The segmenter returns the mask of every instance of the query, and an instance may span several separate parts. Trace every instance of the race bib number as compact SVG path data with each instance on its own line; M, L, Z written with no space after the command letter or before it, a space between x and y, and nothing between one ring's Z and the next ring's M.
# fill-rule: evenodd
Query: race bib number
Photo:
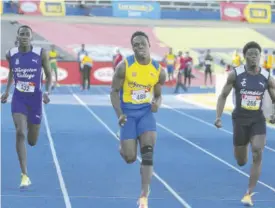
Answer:
M261 97L259 96L252 96L244 95L242 96L241 107L247 110L259 110L260 108L261 101Z
M174 64L174 60L168 59L167 62L168 65L173 65Z
M205 65L211 65L211 61L210 60L206 60L205 63Z
M132 100L137 103L142 103L148 100L150 100L150 92L148 92L145 90L135 90L137 91L132 91Z
M16 83L16 89L21 92L34 92L35 90L35 84L32 82L20 82L20 81Z

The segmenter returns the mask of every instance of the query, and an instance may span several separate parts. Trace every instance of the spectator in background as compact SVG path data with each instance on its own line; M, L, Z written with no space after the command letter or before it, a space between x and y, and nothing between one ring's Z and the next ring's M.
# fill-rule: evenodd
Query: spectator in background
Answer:
M242 63L242 58L240 54L238 48L235 53L233 55L232 63L233 67L239 67Z
M19 2L18 1L20 0L5 0L3 1L10 4L10 8L12 9L13 13L18 14L19 14Z
M193 59L194 58L190 57L189 52L186 52L186 56L184 58L185 67L184 70L184 84L185 88L187 85L187 81L188 79L188 84L189 88L191 85L192 71L193 63Z
M176 57L173 53L173 49L171 47L169 50L169 53L165 55L167 56L164 57L164 62L165 62L168 74L168 80L169 82L173 80L173 74L175 66L176 61Z
M91 7L86 4L87 2L84 0L79 0L79 7L84 10L84 15L87 16L92 16L91 13Z
M205 71L204 75L205 73L204 79L205 77L204 82L205 86L207 86L207 78L209 74L210 82L211 87L212 85L212 70L213 60L214 60L211 54L211 51L208 49L206 54L204 62L205 67Z
M226 67L226 72L229 72L227 73L231 72L232 68L230 64L227 64Z
M273 55L271 53L269 54L268 50L264 50L264 61L263 68L267 69L266 70L270 72L270 71L272 68L272 63Z
M82 90L88 89L89 91L91 83L90 80L90 76L93 65L93 60L87 55L83 55L81 60L82 76ZM87 84L87 88L86 86Z
M201 50L199 53L200 53L199 58L199 68L202 68L204 65L205 58L204 51Z
M123 57L118 47L115 52L115 55L113 57L113 67L114 71L115 69L119 63L123 60Z
M182 80L182 76L184 73L184 71L186 67L185 59L182 55L182 51L179 51L178 55L179 63L179 70L178 72L176 85L174 93L178 93L180 86L186 93L187 89L185 85L183 85Z
M81 50L79 51L77 57L79 58L77 58L79 63L79 67L80 77L82 78L82 66L81 61L85 55L88 55L88 53L85 48L85 44L82 44L81 46ZM81 79L80 83L82 83L82 79Z
M55 45L51 45L51 49L48 53L50 62L51 72L52 73L54 74L55 78L55 83L52 87L52 90L55 86L59 86L58 81L58 63L57 65L58 59L61 59L62 57L58 52L55 47Z

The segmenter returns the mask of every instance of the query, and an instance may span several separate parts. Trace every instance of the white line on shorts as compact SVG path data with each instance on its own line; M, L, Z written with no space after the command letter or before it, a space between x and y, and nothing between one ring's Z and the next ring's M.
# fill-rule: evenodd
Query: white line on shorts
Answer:
M155 172L154 171L153 175L159 182L163 184L166 189L178 200L183 207L187 208L191 208L191 207L182 197L178 195L176 191L165 181ZM100 123L106 128L111 135L113 135L115 139L119 140L116 135L102 119L90 109L86 103L79 98L76 94L72 93L72 94L75 98L83 107L87 109L88 112ZM141 162L141 158L139 156L138 158L139 162Z
M184 116L197 121L214 128L216 128L216 126L215 125L204 120L199 118L186 113L176 109L170 106L163 104L161 104L165 107L171 110ZM223 128L218 129L224 132L232 135L233 133L230 131ZM275 153L275 149L272 148L268 146L265 146L266 149L270 151Z
M208 155L227 166L236 171L242 175L243 175L249 178L250 176L246 173L237 168L219 157L215 155L203 148L187 139L181 136L175 132L159 123L157 123L158 126L165 130L179 139L194 147ZM275 188L270 186L267 184L261 181L258 181L258 183L264 186L274 192L275 192Z
M49 142L52 155L53 159L56 169L56 170L60 185L64 200L66 208L72 208L70 200L66 186L63 178L61 168L59 163L54 145L53 138L52 138L50 129L49 124L47 117L46 110L45 112L44 105L42 109L43 111L43 116L44 118L47 135Z

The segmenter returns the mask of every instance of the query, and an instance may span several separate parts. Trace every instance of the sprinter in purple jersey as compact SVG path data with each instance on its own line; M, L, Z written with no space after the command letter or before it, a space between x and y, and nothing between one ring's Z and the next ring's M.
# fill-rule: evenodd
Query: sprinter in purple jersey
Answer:
M21 176L21 182L20 187L28 187L31 183L27 173L27 160L25 142L25 131L28 131L27 136L29 145L32 146L36 145L39 133L42 116L42 101L46 104L50 102L49 97L51 82L51 75L49 61L46 51L39 47L35 47L31 45L32 35L32 29L28 26L23 25L17 30L17 36L19 44L19 47L14 47L8 51L6 57L9 63L10 72L9 73L7 87L5 92L1 97L1 102L6 104L13 79L15 87L13 94L11 106L12 114L16 130L16 149L18 156L22 173ZM46 92L42 94L42 76L43 72L42 69L43 67L46 78Z
M226 83L218 100L217 107L217 117L215 123L215 127L222 128L221 117L226 101L226 99L233 87L234 88L235 100L235 108L232 114L233 134L234 156L239 166L244 166L248 160L248 145L251 144L253 163L250 172L249 182L247 191L241 201L244 205L253 206L252 198L254 189L260 176L262 160L262 153L266 143L266 122L262 108L263 100L265 91L268 90L273 103L273 113L270 120L273 124L275 120L274 112L275 113L275 80L270 76L268 71L260 67L261 49L260 45L255 42L248 42L243 49L243 54L247 63L236 68L229 74L229 75Z

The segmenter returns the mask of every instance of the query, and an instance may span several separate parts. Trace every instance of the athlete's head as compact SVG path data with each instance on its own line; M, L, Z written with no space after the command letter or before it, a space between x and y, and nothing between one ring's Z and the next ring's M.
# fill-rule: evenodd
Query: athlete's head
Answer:
M243 54L246 61L246 65L247 63L248 67L250 67L254 68L259 66L260 63L260 59L262 50L259 44L253 41L252 42L248 42L244 47L243 50Z
M274 55L275 55L275 50L271 53Z
M171 48L169 48L169 54L173 54L173 49Z
M139 31L137 31L132 35L131 40L132 47L136 57L143 59L149 57L150 53L149 51L150 45L148 36L143 32Z
M17 37L19 44L19 46L29 46L31 44L32 36L32 30L29 26L25 25L23 25L19 27L17 31Z
M55 49L55 45L51 45L51 50L54 51Z

